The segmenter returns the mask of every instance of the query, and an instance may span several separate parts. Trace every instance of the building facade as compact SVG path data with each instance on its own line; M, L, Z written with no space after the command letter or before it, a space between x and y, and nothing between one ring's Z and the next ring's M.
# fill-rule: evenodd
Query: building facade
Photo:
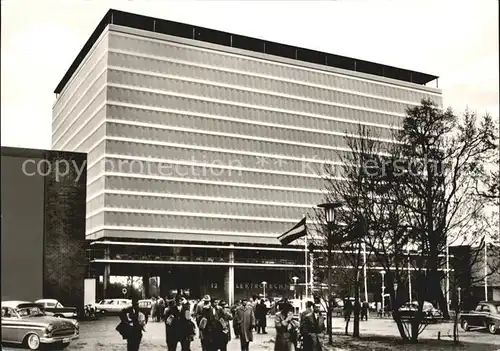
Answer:
M174 22L110 10L102 20L56 89L57 100L53 108L53 149L88 152L87 211L86 239L92 240L92 266L102 279L105 290L109 275L159 276L162 294L173 289L186 289L197 295L208 292L228 299L268 289L268 294L288 294L293 275L305 282L306 255L302 246L281 248L277 238L321 202L323 185L319 172L324 162L336 163L340 153L349 151L344 140L345 133L356 134L359 123L368 126L382 139L387 140L404 115L406 107L418 105L423 97L442 105L441 90L425 85L438 78L431 75Z
M33 301L44 298L58 299L64 306L83 307L83 282L86 273L85 248L86 176L86 155L81 153L39 150L1 147L1 189L2 239L1 270L2 301L10 300Z

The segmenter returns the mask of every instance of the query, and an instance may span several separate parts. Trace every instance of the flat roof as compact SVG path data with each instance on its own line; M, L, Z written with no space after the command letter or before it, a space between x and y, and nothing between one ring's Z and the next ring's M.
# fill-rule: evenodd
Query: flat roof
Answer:
M53 93L60 94L103 31L111 24L184 38L202 41L214 44L282 57L295 60L369 74L417 84L423 85L438 78L438 76L349 57L317 51L239 35L187 24L110 9L102 19L81 50L55 89Z
M1 146L1 157L14 157L35 158L39 158L43 159L48 158L50 154L60 154L68 156L81 156L79 157L85 156L86 158L87 154L86 153L78 152L67 151L57 150L35 149L23 148L15 147Z

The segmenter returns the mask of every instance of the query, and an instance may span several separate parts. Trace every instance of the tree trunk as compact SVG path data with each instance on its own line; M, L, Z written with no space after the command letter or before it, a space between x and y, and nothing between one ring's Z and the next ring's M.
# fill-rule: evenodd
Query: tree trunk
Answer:
M345 330L345 334L346 336L350 335L348 333L348 329L350 318L350 316L347 316L346 319Z
M410 339L412 343L417 343L418 341L418 333L420 325L419 317L415 316L417 317L411 320L411 339Z
M402 341L407 341L409 340L409 336L408 336L405 328L402 321L398 310L394 311L393 309L393 314L394 320L396 324L401 337L404 340Z
M355 300L354 305L354 319L353 324L354 322L353 329L353 337L358 338L359 338L360 334L359 328L360 326L360 308L359 279L356 279L355 284L355 292L354 296ZM358 275L358 272L356 272L356 275Z
M459 318L459 304L457 303L455 308L455 312L453 330L453 340L455 344L459 344L458 324Z
M442 290L441 290L439 285L438 284L439 290L437 294L439 307L441 311L443 314L443 318L446 320L450 320L450 316L449 312L448 301L446 301L445 295Z
M328 341L330 345L333 343L332 328L332 309L333 307L330 299L328 299L327 321L328 337Z

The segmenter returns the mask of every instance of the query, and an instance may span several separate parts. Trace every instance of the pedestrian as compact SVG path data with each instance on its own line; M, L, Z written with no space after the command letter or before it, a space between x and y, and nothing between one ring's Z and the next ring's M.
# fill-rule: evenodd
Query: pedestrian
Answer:
M305 309L302 313L301 311L299 322L300 321L301 326L304 316L308 314L313 312L314 302L312 301L307 301L306 304Z
M344 303L343 311L345 323L350 321L350 317L352 313L353 309L353 305L350 299L350 297L346 297Z
M169 351L175 351L178 343L181 343L181 351L190 351L190 344L194 337L195 333L195 328L194 324L191 320L191 316L187 302L185 299L178 295L169 307L165 309L165 327L167 347Z
M155 297L152 297L151 310L151 320L155 322L157 310L157 301Z
M222 326L219 320L219 312L218 307L215 300L211 300L208 304L204 304L202 309L200 322L199 326L202 349L206 351L217 351L222 343L221 337L222 333Z
M315 302L312 312L304 315L300 328L301 335L303 336L303 351L322 351L322 346L320 340L319 335L325 331L325 323L324 318L321 314L320 309L320 304Z
M255 316L257 324L257 334L260 334L262 331L262 334L267 334L266 330L267 320L266 322L267 316L267 312L268 312L264 299L261 299L260 303L256 305L255 310Z
M166 302L165 301L162 297L158 297L157 306L156 311L157 309L156 320L158 322L160 322L162 317L163 317L166 306Z
M227 351L227 345L231 339L230 322L233 318L233 317L229 308L225 302L221 301L219 304L218 314L217 317L221 326L221 333L219 338L220 342L218 346L221 351Z
M253 341L253 330L255 326L255 317L253 309L251 302L246 302L246 305L237 311L237 317L239 326L240 336L240 341L241 351L249 351L249 343Z
M240 332L237 319L236 313L239 308L241 308L242 304L242 302L243 301L239 300L232 306L231 310L233 321L232 321L235 338L239 338L239 334Z
M294 318L294 307L290 303L286 302L281 304L279 310L275 315L275 323L276 333L275 344L274 351L293 351L296 349L297 339L299 328L299 321Z
M121 311L120 316L120 324L117 329L127 341L127 351L138 351L146 322L145 315L140 311L139 306L138 300L136 297L132 297L132 306L126 308Z
M362 322L364 320L368 321L368 315L369 305L368 301L364 301L361 308L361 318Z

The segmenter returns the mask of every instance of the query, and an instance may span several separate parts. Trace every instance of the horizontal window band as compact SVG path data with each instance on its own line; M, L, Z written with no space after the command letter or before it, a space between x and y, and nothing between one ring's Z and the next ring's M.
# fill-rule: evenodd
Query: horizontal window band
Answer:
M242 86L192 78L178 75L170 75L156 72L140 70L117 66L108 65L108 70L131 73L139 75L148 76L199 84L237 90L244 92L261 94L266 95L300 101L325 105L341 107L358 110L378 113L397 116L404 117L404 114L397 112L371 108L358 105L343 104L338 102L314 99L309 97L279 93L275 91L258 89ZM404 105L409 105L415 107L421 105L418 103L408 103ZM365 97L368 99L378 99L374 97ZM395 103L402 104L402 103L395 101L390 101ZM357 94L352 94L350 95L358 96Z
M293 141L282 139L276 139L261 137L245 135L211 131L199 129L181 127L177 127L148 123L108 118L105 122L110 123L119 124L146 128L175 131L197 134L226 137L228 138L248 140L259 141L280 144L300 146L312 148L336 151L353 152L350 148L338 146L333 146L300 142Z
M258 217L233 215L226 215L214 213L185 212L173 211L135 209L114 207L104 207L94 212L87 214L87 219L98 214L103 213L139 214L169 216L179 216L204 218L227 219L268 222L288 223L295 224L300 218L296 219L284 218ZM317 224L317 221L310 221L307 223Z
M214 266L223 266L246 267L259 267L294 268L305 268L305 265L295 265L279 264L275 263L273 264L245 263L212 262L194 261L166 261L144 260L128 260L106 259L97 259L89 261L92 263L107 263L138 264L161 265L194 265L201 266L199 265Z
M123 190L115 190L105 189L97 194L95 194L91 197L87 198L87 202L88 202L100 196L113 195L137 196L152 197L169 198L190 200L207 201L221 202L236 203L260 205L287 207L294 207L307 209L311 209L311 205L265 201L257 201L244 199L240 199L216 197L197 196L191 195L185 195L164 193L146 192Z
M138 110L155 112L185 116L203 118L220 121L225 121L233 123L239 123L254 126L274 128L286 130L292 130L300 132L314 133L335 136L362 139L366 139L389 143L398 143L394 140L374 137L364 138L356 134L347 134L344 132L314 129L292 125L288 125L240 118L230 117L219 115L179 110L129 103L113 101L109 101L107 105L125 108L133 110ZM382 128L388 130L401 130L400 127L378 125L373 123L368 124L365 122L348 120L339 120L331 118L325 118L324 120L340 123L346 123L374 128ZM122 116L107 116L109 120L132 122L153 126L166 126L168 125L127 119ZM210 131L202 129L199 131L208 132ZM188 128L186 127L175 127L178 128Z
M423 93L439 95L442 94L436 89L423 86L415 86L415 84L408 88L409 83L402 84L382 81L376 75L372 79L356 76L363 73L350 71L340 72L333 72L334 67L318 66L313 68L304 66L304 62L293 60L293 64L285 62L281 62L276 60L287 60L280 57L265 55L267 59L257 57L255 52L244 51L244 54L230 52L238 49L226 47L222 51L218 46L215 50L215 45L203 42L191 40L163 34L155 33L149 33L142 31L133 30L127 27L112 25L111 30L112 36L134 39L145 43L152 42L165 45L165 44L184 49L212 53L216 55L224 56L243 59L250 61L258 62L278 67L284 67L297 70L331 76L345 78L352 80L365 82L402 90L409 90ZM147 55L153 57L163 57L161 56Z

